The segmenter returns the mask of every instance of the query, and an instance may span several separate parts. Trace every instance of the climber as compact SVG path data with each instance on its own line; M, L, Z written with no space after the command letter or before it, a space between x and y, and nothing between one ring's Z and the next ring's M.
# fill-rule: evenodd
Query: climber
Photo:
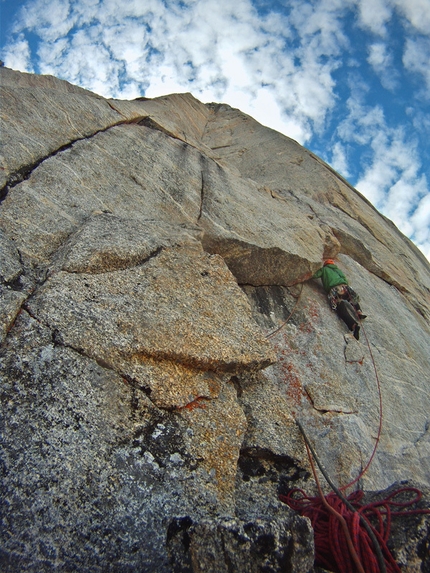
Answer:
M336 265L332 259L327 259L324 264L311 278L316 279L321 278L325 291L327 292L331 308L337 312L353 333L354 337L359 341L359 332L360 328L359 321L367 318L362 312L359 303L359 297L355 291L348 284L347 278L344 274ZM356 316L352 316L345 307L347 305L339 305L344 300L348 302L352 306Z

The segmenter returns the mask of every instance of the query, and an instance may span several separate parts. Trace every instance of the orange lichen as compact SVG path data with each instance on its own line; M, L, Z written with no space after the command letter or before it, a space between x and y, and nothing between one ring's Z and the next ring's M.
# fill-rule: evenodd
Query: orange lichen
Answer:
M306 396L300 378L300 374L299 372L291 361L291 357L294 356L306 354L306 352L301 349L295 349L290 347L288 340L284 332L284 345L277 343L273 346L278 356L277 368L279 372L279 377L286 385L286 393L291 405L300 405L303 397Z
M284 365L282 369L283 373L283 378L287 384L286 392L288 397L290 401L297 405L301 403L301 399L304 394L303 388L299 376L299 374L296 369L292 363L289 363Z
M186 410L191 411L197 408L206 409L206 404L207 398L206 398L202 396L199 396L196 398L191 402L181 407L177 407L178 410Z
M309 301L309 305L307 307L309 316L313 319L319 319L320 315L319 304L315 301Z

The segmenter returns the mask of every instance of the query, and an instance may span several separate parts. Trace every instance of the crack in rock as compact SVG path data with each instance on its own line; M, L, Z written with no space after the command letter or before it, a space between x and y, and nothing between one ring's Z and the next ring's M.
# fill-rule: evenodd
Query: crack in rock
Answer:
M4 186L0 191L0 205L6 198L10 190L17 185L30 178L35 169L40 165L49 159L63 152L72 148L77 142L91 139L101 133L103 133L115 127L128 124L139 123L140 119L136 118L129 120L122 120L97 131L87 136L77 138L61 146L49 154L28 165L23 166L23 167L11 174L8 180Z

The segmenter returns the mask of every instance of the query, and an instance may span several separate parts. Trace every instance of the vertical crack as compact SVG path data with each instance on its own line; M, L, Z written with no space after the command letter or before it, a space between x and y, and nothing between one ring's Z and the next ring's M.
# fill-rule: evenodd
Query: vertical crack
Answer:
M202 169L201 174L201 182L200 201L200 207L198 216L197 220L200 221L202 215L205 193L204 171Z

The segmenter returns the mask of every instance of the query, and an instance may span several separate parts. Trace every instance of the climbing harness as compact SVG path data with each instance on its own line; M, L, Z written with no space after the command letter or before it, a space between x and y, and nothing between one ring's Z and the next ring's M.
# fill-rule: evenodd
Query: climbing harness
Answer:
M359 303L359 295L355 292L353 288L346 284L341 284L333 287L327 295L329 300L330 305L332 310L336 310L339 303L342 299L347 299L355 308Z
M366 465L357 478L341 488L336 487L323 467L310 443L300 422L295 420L304 439L308 457L319 495L315 497L309 497L303 490L296 488L289 491L287 495L280 495L279 499L294 510L310 519L314 530L315 550L315 563L336 573L402 573L388 548L387 543L390 535L391 517L419 514L430 514L430 509L409 509L421 500L422 494L417 488L405 487L390 494L386 499L362 505L363 491L357 490L346 497L343 492L358 482L367 471L375 456L382 432L383 412L381 384L366 330L362 327L373 366L378 389L379 407L379 422L378 431L373 450ZM333 491L327 495L323 494L313 459L316 462L322 474ZM288 322L295 311L302 295L303 286L290 315L276 330L265 336L269 339L282 329ZM407 494L414 494L414 498L401 502L393 500L402 493ZM378 524L374 527L370 522L370 517ZM400 508L394 512L391 507Z

